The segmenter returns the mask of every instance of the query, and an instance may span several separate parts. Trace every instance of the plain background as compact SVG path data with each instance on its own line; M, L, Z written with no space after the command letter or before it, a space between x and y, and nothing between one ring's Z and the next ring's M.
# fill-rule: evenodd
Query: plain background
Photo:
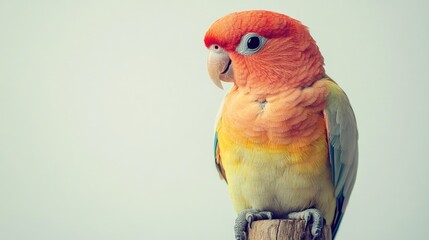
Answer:
M208 1L195 0L175 1L5 1L0 1L0 240L87 240L186 239L233 239L232 227L235 216L225 183L219 180L212 155L213 126L218 108L224 94L211 83L206 70L207 52L203 44L204 34L213 21L231 12L250 9L267 9L284 13L300 20L309 27L325 58L327 73L341 85L348 94L357 116L360 134L360 162L357 182L337 239L422 239L429 235L428 221L429 185L428 128L429 22L427 1L304 1L300 0L280 1L232 1L228 0Z

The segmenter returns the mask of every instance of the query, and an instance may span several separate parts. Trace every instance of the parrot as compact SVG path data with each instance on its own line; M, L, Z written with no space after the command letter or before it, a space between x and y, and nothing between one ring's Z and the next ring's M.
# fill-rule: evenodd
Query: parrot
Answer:
M314 239L320 238L324 225L329 226L334 239L349 201L356 180L358 163L358 135L356 118L347 96L340 86L325 73L323 56L307 27L297 20L284 14L265 10L248 10L229 14L215 21L205 33L204 43L208 51L208 74L216 86L223 89L222 82L229 82L232 86L225 96L218 115L214 138L214 152L215 164L220 176L227 184L232 204L237 214L234 227L235 239L247 239L247 233L253 221L265 219L300 219L312 224L310 231Z

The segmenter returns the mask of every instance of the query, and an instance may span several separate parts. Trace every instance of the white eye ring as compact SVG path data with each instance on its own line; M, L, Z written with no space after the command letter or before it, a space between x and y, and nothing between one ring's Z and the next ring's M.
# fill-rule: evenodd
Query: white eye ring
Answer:
M247 33L242 37L240 42L236 49L236 52L241 54L244 55L250 55L254 54L260 50L264 45L267 41L268 39L265 38L255 33Z

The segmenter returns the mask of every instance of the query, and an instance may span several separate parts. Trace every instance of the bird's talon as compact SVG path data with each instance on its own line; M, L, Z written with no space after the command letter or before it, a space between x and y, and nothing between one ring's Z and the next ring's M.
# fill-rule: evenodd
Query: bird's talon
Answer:
M237 240L247 240L247 235L248 229L251 229L251 224L255 221L265 219L271 219L272 217L272 213L270 212L264 212L257 210L253 209L249 209L242 212L237 216L234 229L235 229L235 235Z
M311 233L312 235L314 240L318 239L321 233L321 231L324 225L324 221L322 213L317 209L307 209L301 212L296 212L288 214L288 218L291 219L300 219L305 221L304 229L306 229L310 220L313 224L311 229Z

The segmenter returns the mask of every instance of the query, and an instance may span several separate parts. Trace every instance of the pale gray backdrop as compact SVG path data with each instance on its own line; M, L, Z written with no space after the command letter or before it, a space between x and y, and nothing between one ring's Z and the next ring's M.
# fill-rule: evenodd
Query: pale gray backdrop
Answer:
M429 75L429 22L427 1L316 1L288 0L205 1L197 0L173 1L0 1L0 240L88 240L187 239L233 239L232 227L235 215L230 202L226 184L218 179L212 156L212 140L214 120L224 93L210 82L206 69L206 50L202 42L205 32L213 21L230 12L251 9L268 9L284 13L300 20L308 26L325 57L327 73L343 87L349 96L356 113L360 132L360 161L358 179L337 239L422 239L429 235L428 219L429 187L428 169Z

